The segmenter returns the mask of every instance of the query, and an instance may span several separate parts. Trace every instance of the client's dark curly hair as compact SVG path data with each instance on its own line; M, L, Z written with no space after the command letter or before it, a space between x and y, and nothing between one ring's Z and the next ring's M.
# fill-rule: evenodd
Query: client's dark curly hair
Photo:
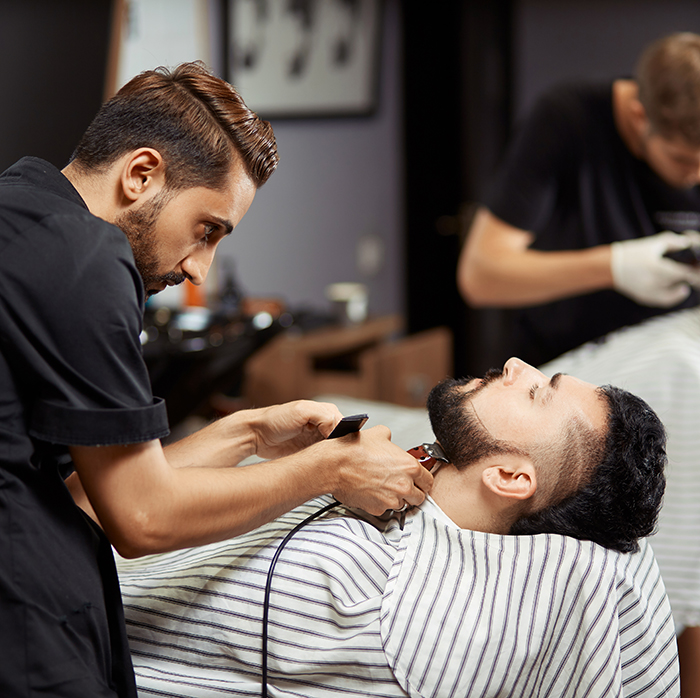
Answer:
M557 533L595 542L605 547L624 552L638 551L638 539L654 533L665 489L666 441L665 430L657 415L644 401L628 392L612 386L604 386L600 389L608 404L608 427L602 460L593 470L589 481L574 494L558 503L519 519L510 530L511 534Z

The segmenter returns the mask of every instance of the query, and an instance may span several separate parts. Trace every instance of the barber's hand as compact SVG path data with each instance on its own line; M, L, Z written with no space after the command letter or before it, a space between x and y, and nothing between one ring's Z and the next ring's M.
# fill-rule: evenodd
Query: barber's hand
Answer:
M389 509L400 509L406 504L413 506L420 505L432 487L433 477L416 458L390 441L391 433L386 426L376 426L347 436L331 440L313 448L322 448L328 451L330 461L336 463L337 486L331 492L343 504L358 508L377 516Z
M643 305L659 307L671 307L680 303L689 295L692 286L700 286L700 272L689 265L680 263L663 257L664 253L684 249L694 244L700 239L694 230L681 234L666 231L652 236L612 243L611 269L614 289Z
M307 400L298 400L292 402L254 410L255 417L253 426L256 442L255 451L258 456L265 459L279 458L296 452L326 438L343 416L335 405Z

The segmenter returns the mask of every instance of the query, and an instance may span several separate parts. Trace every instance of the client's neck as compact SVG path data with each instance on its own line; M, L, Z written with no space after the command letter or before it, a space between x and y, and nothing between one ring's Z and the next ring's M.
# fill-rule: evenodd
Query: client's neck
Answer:
M505 534L510 530L512 519L503 509L503 502L484 485L481 479L482 468L477 464L458 470L453 464L444 464L436 471L433 487L430 494L436 503L460 528L490 533Z

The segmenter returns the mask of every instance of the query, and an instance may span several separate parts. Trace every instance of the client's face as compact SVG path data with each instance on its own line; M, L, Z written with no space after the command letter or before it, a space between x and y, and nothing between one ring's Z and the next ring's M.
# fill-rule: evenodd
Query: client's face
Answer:
M467 400L465 404L488 435L494 439L506 441L516 447L527 451L531 444L557 443L572 420L577 420L584 426L600 431L606 429L607 407L596 386L564 374L557 374L550 379L537 369L516 358L511 358L505 363L502 371L491 371L482 379L474 379L466 385Z

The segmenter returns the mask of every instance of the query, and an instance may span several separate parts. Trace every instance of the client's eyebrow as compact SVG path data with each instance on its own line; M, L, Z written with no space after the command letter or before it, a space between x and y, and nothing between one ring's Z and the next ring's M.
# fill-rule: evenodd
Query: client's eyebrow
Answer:
M564 374L560 372L553 375L548 385L549 390L547 390L543 396L542 400L542 404L547 404L552 398L554 391L558 390L559 383L561 379Z

